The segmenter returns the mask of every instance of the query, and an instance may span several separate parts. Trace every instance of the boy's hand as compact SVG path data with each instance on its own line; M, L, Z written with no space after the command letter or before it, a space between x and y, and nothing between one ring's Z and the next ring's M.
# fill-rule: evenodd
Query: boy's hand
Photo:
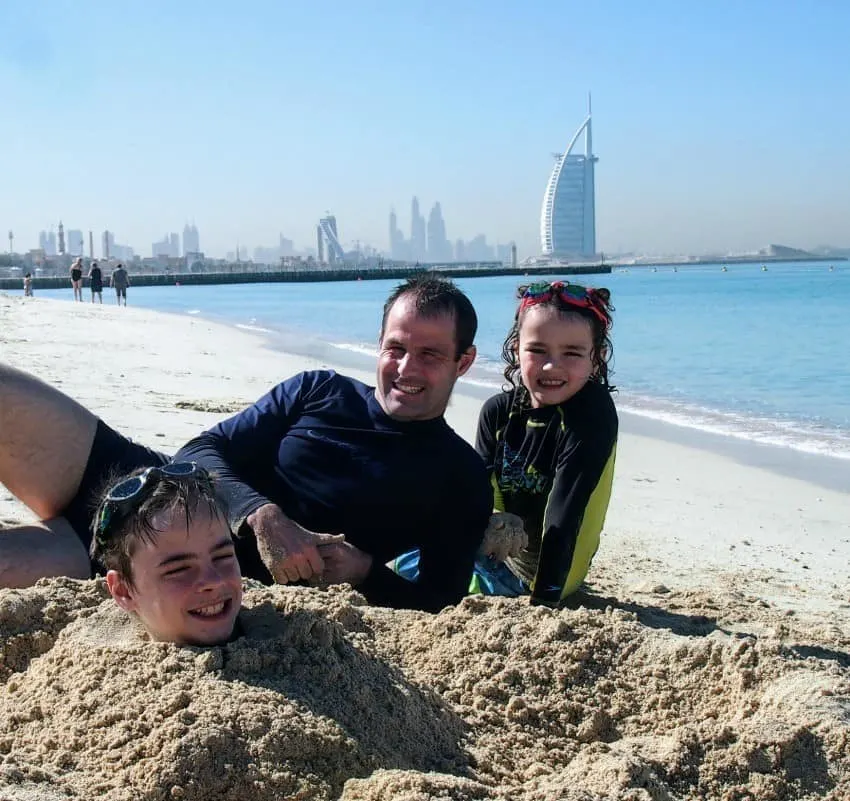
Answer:
M527 547L528 539L524 529L523 520L515 514L502 512L494 512L491 517L478 553L499 562L503 562L507 557L518 555L523 548Z

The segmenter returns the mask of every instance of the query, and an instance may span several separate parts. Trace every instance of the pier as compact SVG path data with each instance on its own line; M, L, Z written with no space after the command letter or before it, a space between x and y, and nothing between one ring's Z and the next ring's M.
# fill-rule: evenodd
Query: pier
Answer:
M132 262L127 266L132 287L182 285L204 285L258 283L290 283L374 280L401 280L424 271L435 271L450 278L469 278L513 275L526 277L606 274L611 272L611 266L607 264L507 266L499 262L485 262L462 264L427 264L411 265L389 264L380 267L364 266L319 267L300 269L271 267L264 269L256 265L235 264L216 271L134 272ZM70 287L70 277L66 274L47 276L33 275L33 290L65 288ZM0 278L0 290L22 289L23 271L19 276ZM104 264L104 291L109 292L108 279L112 269ZM89 288L88 278L84 277L84 287Z

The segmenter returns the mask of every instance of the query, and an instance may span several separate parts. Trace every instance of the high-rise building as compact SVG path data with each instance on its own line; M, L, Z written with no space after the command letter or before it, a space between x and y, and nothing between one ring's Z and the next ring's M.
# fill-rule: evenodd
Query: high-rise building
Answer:
M320 223L317 227L317 260L320 264L324 262L324 241L323 231Z
M317 241L319 253L319 261L323 262L323 245L326 246L328 263L332 264L339 260L342 261L345 255L338 236L337 223L335 216L329 214L319 220L317 232Z
M187 224L183 230L183 254L184 256L190 253L196 253L200 252L199 233L197 227L192 223L191 225Z
M451 246L446 237L446 229L439 202L436 202L430 211L427 227L427 255L428 261L434 263L452 261Z
M64 227L62 222L60 220L58 227L58 251L60 255L65 255L66 252L65 247L65 242Z
M89 255L90 259L94 259L93 233L90 229L89 234Z
M419 205L418 198L414 196L411 205L411 232L410 257L416 261L421 261L427 259L426 223L424 218L421 214Z
M168 257L170 252L171 243L168 234L162 240L152 243L152 258L163 257Z
M176 233L171 233L169 236L169 256L173 258L179 258L181 254L180 251L180 236Z
M595 201L595 186L594 165L598 159L592 152L591 112L590 97L588 97L588 112L586 118L573 137L564 153L556 155L556 161L545 190L541 214L541 247L543 255L556 257L569 256L593 257L596 252ZM573 154L573 149L582 133L584 133L584 154Z
M114 235L115 234L106 229L102 235L102 258L108 260L111 256L115 256L114 249L115 242Z
M46 256L55 256L57 253L57 248L56 233L52 231L41 231L39 235L39 248L44 251Z
M84 237L82 231L75 229L67 230L67 253L74 256L80 256L84 255Z

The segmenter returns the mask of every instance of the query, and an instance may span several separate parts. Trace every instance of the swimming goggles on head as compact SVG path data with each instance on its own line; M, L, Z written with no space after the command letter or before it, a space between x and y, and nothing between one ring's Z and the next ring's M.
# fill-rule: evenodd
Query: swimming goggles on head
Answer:
M522 294L520 304L520 310L541 303L549 301L555 297L565 304L586 309L593 313L607 329L610 324L610 317L605 308L605 304L609 296L607 290L599 290L576 284L572 284L561 281L537 282L526 287Z
M97 526L96 535L99 540L103 541L109 528L124 519L140 506L153 492L158 484L164 479L181 480L196 478L209 479L207 471L193 462L177 462L148 468L139 474L122 480L109 489L102 504Z

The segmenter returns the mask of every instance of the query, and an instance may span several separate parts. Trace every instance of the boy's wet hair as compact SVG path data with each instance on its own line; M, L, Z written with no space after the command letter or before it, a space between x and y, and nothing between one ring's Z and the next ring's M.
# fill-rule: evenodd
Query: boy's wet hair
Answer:
M546 306L557 309L559 316L565 319L574 318L584 319L590 324L593 344L591 357L595 369L588 380L601 384L611 393L617 389L610 381L613 370L610 365L613 357L613 345L610 334L615 308L610 300L610 291L605 288L593 289L593 308L584 308L567 302L556 292L550 292L544 300L536 302L533 306ZM520 376L519 349L519 336L522 322L529 308L534 308L523 304L522 300L535 285L520 285L517 290L516 296L519 300L513 324L507 335L502 348L502 357L506 365L503 374L509 386L521 392L526 391Z
M208 514L211 518L228 522L227 507L217 488L215 478L202 469L192 476L175 478L158 473L154 487L139 504L106 528L102 524L110 490L119 484L136 476L142 476L148 469L142 468L122 476L113 476L106 483L91 524L92 536L89 556L106 570L116 570L129 585L133 586L132 557L138 542L155 543L161 530L154 525L154 517L164 513L170 516L170 526L174 525L180 515L188 529L199 510Z
M432 318L444 315L453 317L455 325L456 361L473 345L478 325L477 316L472 303L462 290L451 280L433 272L423 272L414 275L394 288L384 305L380 336L383 340L387 319L394 304L402 297L412 297L417 314L426 318Z

